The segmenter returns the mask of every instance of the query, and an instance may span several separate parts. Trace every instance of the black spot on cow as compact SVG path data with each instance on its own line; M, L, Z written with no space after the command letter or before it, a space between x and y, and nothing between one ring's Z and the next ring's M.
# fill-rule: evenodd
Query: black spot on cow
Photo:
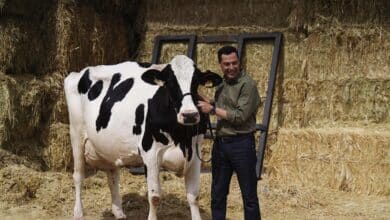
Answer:
M144 121L144 104L141 104L137 106L135 114L135 124L137 124L133 126L133 134L134 134L138 135L142 133L141 126Z
M103 86L103 82L104 81L100 80L96 82L90 89L88 93L88 98L91 102L92 101L97 98L100 94L102 90Z
M149 113L147 113L145 128L145 131L142 140L142 147L145 152L149 151L151 148L153 143L153 139L151 125Z
M152 146L154 140L163 144L166 145L170 142L169 141L167 137L165 137L165 135L161 133L160 126L156 126L156 124L155 123L151 123L149 114L147 114L147 118L146 122L144 135L142 139L142 146L144 151L146 152L150 150Z
M137 62L137 64L141 67L145 68L149 68L152 64L147 62Z
M144 151L147 152L151 147L154 140L163 144L168 144L169 142L168 138L161 132L161 130L165 131L173 129L171 128L176 123L176 112L170 94L169 88L165 86L164 87L160 87L152 98L148 100L148 110L146 119L145 123L145 132L143 137L142 144Z
M156 129L154 129L152 133L154 138L155 138L156 141L161 143L165 145L167 145L169 142L168 138L158 130Z
M120 81L121 75L120 73L117 73L113 75L110 85L104 98L101 104L99 113L98 117L96 121L96 130L99 131L103 128L106 128L110 119L111 115L111 110L115 103L120 101L123 99L133 86L134 80L133 78L129 78L125 80L117 85L116 84Z
M78 85L78 92L81 94L86 94L89 89L92 83L92 82L89 77L89 69L87 69L84 73L82 77L80 79Z

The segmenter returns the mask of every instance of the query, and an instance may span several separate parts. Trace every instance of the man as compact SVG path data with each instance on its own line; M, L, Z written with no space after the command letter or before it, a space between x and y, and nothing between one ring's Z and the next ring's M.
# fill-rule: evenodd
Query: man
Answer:
M260 219L260 215L259 204L257 194L257 179L255 170L256 162L255 140L254 136L256 121L256 115L260 102L260 97L256 86L256 82L247 74L241 70L237 49L231 46L225 46L218 50L218 59L220 67L224 75L224 82L216 89L215 102L210 101L206 99L198 102L198 106L202 112L217 116L217 137L214 143L212 154L212 181L211 200L212 220L226 219L226 204L231 178L234 171L236 173L241 191L244 205L244 215L246 220L255 219Z

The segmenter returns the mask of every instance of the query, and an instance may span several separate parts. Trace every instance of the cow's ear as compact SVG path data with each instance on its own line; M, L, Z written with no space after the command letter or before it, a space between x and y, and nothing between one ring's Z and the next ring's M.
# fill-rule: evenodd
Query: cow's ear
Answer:
M222 83L222 77L215 73L210 71L211 70L207 70L206 72L199 74L199 82L200 84L205 86L209 88L214 87Z
M155 85L163 86L167 81L169 77L169 73L172 71L170 65L167 65L164 69L160 71L155 69L150 69L143 73L141 77L144 81L150 84Z

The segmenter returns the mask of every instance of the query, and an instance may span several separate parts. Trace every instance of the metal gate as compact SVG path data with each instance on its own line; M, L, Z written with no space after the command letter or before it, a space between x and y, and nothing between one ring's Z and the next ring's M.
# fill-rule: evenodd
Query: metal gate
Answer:
M156 36L152 56L152 63L157 64L159 60L161 48L163 43L182 42L188 42L187 56L193 59L194 57L197 43L204 43L208 44L217 43L236 43L238 44L237 48L240 59L242 59L242 54L245 47L245 43L249 41L258 41L273 40L274 44L274 48L272 56L272 61L268 79L268 84L264 109L263 119L261 124L256 124L256 130L260 131L259 146L257 154L257 159L256 172L258 179L261 179L261 174L263 166L263 161L267 139L272 106L277 71L281 49L282 37L282 33L278 32L270 32L266 33L243 34L237 35L220 35L208 36L186 35L178 35ZM216 124L211 124L212 129L216 129Z

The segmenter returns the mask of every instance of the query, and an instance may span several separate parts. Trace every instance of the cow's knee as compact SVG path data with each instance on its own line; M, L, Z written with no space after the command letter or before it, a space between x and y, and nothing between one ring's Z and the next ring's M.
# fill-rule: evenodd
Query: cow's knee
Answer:
M150 190L149 191L149 197L148 195L150 203L154 206L159 206L161 199L160 192L157 190L152 189Z
M84 177L84 173L81 171L74 171L73 174L73 179L75 183L75 184L79 184L83 181Z
M187 194L187 200L190 206L191 205L198 205L198 196L188 193Z
M160 204L161 199L160 196L152 196L151 199L152 205L155 206L159 206Z

